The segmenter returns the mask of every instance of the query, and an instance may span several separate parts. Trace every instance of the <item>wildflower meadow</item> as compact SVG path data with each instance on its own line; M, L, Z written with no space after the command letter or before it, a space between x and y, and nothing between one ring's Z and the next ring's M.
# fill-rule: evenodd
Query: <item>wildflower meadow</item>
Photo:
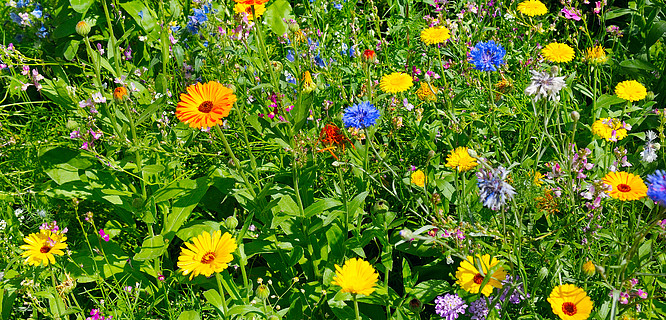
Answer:
M666 319L666 4L663 0L460 1L432 0L0 0L0 319L153 320L255 319L638 320Z

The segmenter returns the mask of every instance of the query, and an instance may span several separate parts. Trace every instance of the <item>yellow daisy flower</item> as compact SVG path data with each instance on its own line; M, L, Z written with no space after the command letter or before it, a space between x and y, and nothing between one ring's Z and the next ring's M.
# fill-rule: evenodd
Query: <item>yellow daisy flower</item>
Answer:
M232 261L233 257L232 253L237 249L237 245L230 233L226 232L222 235L220 229L212 233L205 232L197 237L193 238L191 242L185 243L185 247L181 247L181 253L178 259L177 265L181 270L182 274L186 275L190 274L190 279L201 274L208 277L215 273L221 272L228 267L228 263Z
M519 4L517 8L521 13L532 17L546 14L548 12L547 8L541 1L535 0L527 0Z
M611 118L601 118L594 122L592 126L592 133L608 141L618 141L624 139L627 135L627 130L624 126L619 120Z
M420 170L414 171L411 175L411 183L421 187L425 187L426 177L423 171L419 169Z
M252 13L252 6L250 5L240 3L236 3L234 7L234 12L237 13L246 13L248 17L248 20L253 21L254 17ZM256 16L259 17L263 15L266 10L264 3L259 5L255 5L254 8Z
M621 82L617 85L615 89L615 93L618 97L632 102L644 99L647 94L646 88L640 83L634 80L629 80Z
M601 44L597 46L588 48L585 55L585 59L589 62L595 64L604 64L608 60L608 56L607 56L604 48Z
M478 164L475 158L473 158L469 155L467 147L458 147L449 153L447 157L447 162L445 166L452 169L456 169L460 172L465 172L470 170L477 166Z
M587 295L585 291L571 284L565 284L554 288L548 299L547 299L551 306L553 313L557 315L564 320L583 320L588 319L593 308L593 303Z
M375 287L378 280L378 274L372 266L366 261L356 258L352 258L345 262L342 268L336 264L335 266L336 272L331 284L342 287L342 292L348 292L354 294L370 295L375 291Z
M380 82L380 88L384 91L390 93L398 93L403 92L407 90L413 86L413 80L411 76L405 73L395 72L388 75L383 76Z
M41 231L38 233L33 233L25 237L24 240L25 244L19 247L25 251L20 255L25 258L24 263L34 266L38 266L40 265L47 266L55 263L55 259L54 255L62 256L65 254L62 250L67 248L67 244L64 242L68 239L64 234L58 233L54 233L46 229Z
M603 179L604 183L611 186L611 190L607 192L611 197L623 201L639 200L647 195L647 187L640 176L625 172L609 172Z
M595 274L596 268L593 262L589 260L582 266L583 271L589 276L591 276Z
M456 272L456 282L463 289L470 293L476 294L480 292L486 296L489 296L492 292L494 288L502 288L502 283L500 282L506 278L506 271L502 268L497 269L492 275L488 275L488 270L500 263L497 259L486 254L482 256L476 254L475 258L471 256L467 256L467 260L463 260ZM490 278L482 290L480 286L482 284L486 277L490 277ZM476 266L479 262L481 264L483 276Z
M575 57L575 53L573 48L566 44L554 42L549 44L540 51L545 58L545 59L550 61L559 63L572 61L571 60Z
M178 119L193 128L210 128L222 122L222 119L228 116L231 109L237 99L232 90L215 81L211 81L205 84L197 83L186 88L188 93L179 95L181 99L176 108L176 115Z
M438 44L444 42L450 38L450 30L445 27L429 27L431 28L426 28L421 31L421 40L425 43L429 45Z
M438 88L435 86L424 81L422 81L420 87L416 92L419 99L423 101L436 101L437 99Z

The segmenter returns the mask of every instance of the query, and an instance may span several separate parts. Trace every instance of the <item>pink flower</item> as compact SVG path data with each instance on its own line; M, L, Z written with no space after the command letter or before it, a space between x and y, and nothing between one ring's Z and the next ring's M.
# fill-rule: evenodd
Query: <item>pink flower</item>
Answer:
M103 229L100 229L99 231L99 235L101 236L104 241L108 242L110 240L109 235L105 233Z
M643 291L642 289L638 289L637 294L641 299L646 299L648 295L647 292Z
M577 9L572 7L571 9L565 7L560 11L565 14L564 15L566 19L572 19L574 20L579 21L581 20L580 11Z

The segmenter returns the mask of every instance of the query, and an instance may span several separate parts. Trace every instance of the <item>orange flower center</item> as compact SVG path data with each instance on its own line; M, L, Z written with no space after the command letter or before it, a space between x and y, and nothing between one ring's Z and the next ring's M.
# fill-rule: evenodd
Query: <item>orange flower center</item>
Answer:
M566 315L571 316L575 315L577 312L577 308L575 304L571 302L565 302L562 306L562 310Z
M205 101L199 105L198 110L200 112L204 113L208 113L212 110L214 106L212 102L210 101Z
M627 192L631 191L631 187L629 185L625 184L619 184L617 187L619 192Z
M40 247L40 253L47 253L53 248L47 245Z
M208 251L203 255L201 259L201 263L205 264L209 264L213 262L215 260L215 256L216 257L214 252Z
M475 284L481 284L483 282L484 278L480 273L478 273L474 276L473 280Z

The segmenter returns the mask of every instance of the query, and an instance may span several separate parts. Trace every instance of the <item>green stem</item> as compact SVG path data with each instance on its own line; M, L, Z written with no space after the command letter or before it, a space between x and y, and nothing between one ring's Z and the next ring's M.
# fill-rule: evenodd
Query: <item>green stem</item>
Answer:
M239 161L236 157L227 141L225 134L222 131L219 125L214 126L216 131L220 137L222 141L227 152L232 159L238 173L243 180L249 193L254 197L256 197L256 193L253 186L252 186L244 172Z
M121 72L120 57L119 46L117 45L115 36L113 31L113 27L110 15L107 6L106 0L102 0L102 5L104 10L105 16L107 23L107 27L109 34L109 45L112 49L114 53L114 61L116 69L116 76L119 77L121 76Z
M346 192L346 186L344 180L342 171L340 167L341 166L337 166L337 171L341 190L343 202L345 210L345 220L344 224L345 228L345 235L347 235L349 231L349 214L350 214L349 210L347 197Z
M216 281L217 281L218 289L220 297L221 297L224 316L224 319L229 319L229 315L228 310L224 289L221 280L222 282L222 277L220 273L218 272L219 273L215 273Z
M360 320L361 319L360 317L358 305L357 299L357 295L356 293L352 293L352 298L353 298L355 314L356 320Z

